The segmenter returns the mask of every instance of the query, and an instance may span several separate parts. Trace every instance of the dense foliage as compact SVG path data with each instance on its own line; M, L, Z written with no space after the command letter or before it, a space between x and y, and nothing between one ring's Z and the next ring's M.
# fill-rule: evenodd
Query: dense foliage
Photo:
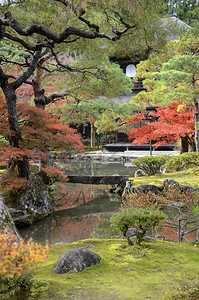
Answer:
M167 155L160 155L156 156L145 156L138 158L137 158L132 161L132 165L135 166L140 170L146 175L154 175L160 173L161 173L161 169L166 163L169 158Z
M19 242L16 237L12 232L6 229L0 232L0 293L5 292L7 289L18 288L28 282L28 278L30 278L33 271L36 267L39 262L43 262L46 258L49 249L48 244L45 248L35 243L30 238L26 243L21 239Z
M197 153L199 148L198 140L198 83L199 69L198 46L198 36L197 29L184 35L177 40L169 42L165 48L157 54L153 53L148 60L142 62L138 65L137 72L137 77L145 78L144 82L147 92L138 93L132 100L138 103L139 109L146 107L146 103L161 105L168 108L165 112L160 110L160 122L155 124L155 125L151 122L148 127L141 129L142 131L140 140L147 137L147 133L146 131L150 129L150 138L148 133L148 138L154 139L155 142L157 138L160 144L165 141L171 141L177 138L182 138L190 139L189 143L194 144L190 141L193 139L193 109L194 107L195 121L195 144ZM135 131L135 138L138 138L138 132ZM178 107L179 100L181 101L180 110ZM168 129L168 140L166 132ZM151 121L153 121L153 116L151 116ZM177 114L173 113L176 109ZM153 135L153 129L156 134ZM169 107L168 107L171 103L173 104ZM133 137L133 132L131 138Z
M171 157L170 158L167 162L167 169L171 171L176 171L187 170L190 168L196 168L196 170L199 166L199 153L193 152L189 152L191 153L184 153L180 155Z
M194 117L194 110L192 105L182 104L182 100L181 102L173 102L167 107L155 107L153 112L147 114L142 113L136 114L132 116L128 123L133 124L142 123L142 126L139 128L132 128L128 134L129 139L133 139L133 144L148 143L152 141L153 147L157 147L169 143L173 143L180 139L181 143L181 152L187 152L191 150L194 151L195 149L195 143L194 134L195 132L193 115Z
M129 227L135 226L137 227L136 242L139 246L141 242L148 229L152 228L156 226L162 221L166 219L166 215L161 211L157 210L152 210L144 208L138 208L140 209L132 208L128 208L124 210L122 210L122 211L112 215L111 220L111 222L112 226L121 231L126 238L126 234ZM132 242L128 237L127 237L128 242L131 246Z
M49 151L53 151L57 149L68 150L74 149L77 151L82 151L83 147L81 140L76 131L65 124L65 125L58 123L51 113L42 109L25 104L19 104L18 109L19 121L22 137L19 143L19 147L17 149L11 142L12 131L9 128L5 99L1 96L0 103L0 111L1 115L0 122L0 130L1 140L0 155L1 153L0 163L4 165L6 164L10 166L7 173L2 177L1 182L2 186L6 189L14 188L17 189L22 185L26 183L26 179L20 178L22 179L17 178L17 174L15 170L17 160L22 160L24 155L32 165L34 164L35 168L34 172L38 171L38 167L36 167L35 163L39 161L42 166L42 161L47 163L49 159ZM60 178L60 171L54 169L50 171L48 167L47 173L52 172L54 178ZM46 167L46 163L43 167Z
M12 133L9 139L10 146L15 148L17 156L18 177L30 179L30 172L26 155L22 155L21 146L25 141L17 109L17 91L24 84L29 84L33 89L35 106L45 109L46 105L58 99L65 97L73 98L78 102L84 99L96 98L102 95L110 96L118 93L130 91L131 84L129 78L125 77L118 65L110 63L109 57L117 52L127 56L128 51L145 58L156 40L157 48L161 38L157 40L154 32L161 32L158 22L160 16L164 11L164 0L155 0L149 4L144 1L97 1L93 3L85 1L69 1L26 0L17 2L13 1L4 1L0 7L1 12L0 25L4 27L1 33L2 45L1 54L0 85L6 100L8 115L8 127ZM53 90L53 94L47 95L44 86L44 82L47 87L50 83ZM62 84L59 83L59 73L67 75L62 77ZM96 120L91 115L92 123ZM130 46L126 47L127 41Z

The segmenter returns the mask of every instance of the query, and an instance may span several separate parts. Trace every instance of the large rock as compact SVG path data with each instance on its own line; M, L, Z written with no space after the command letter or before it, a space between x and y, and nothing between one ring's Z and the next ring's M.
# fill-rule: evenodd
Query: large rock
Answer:
M189 192L194 192L198 190L199 190L197 186L187 185L183 185L182 187L181 185L181 190L182 192L186 192L191 191Z
M180 185L179 184L176 180L167 178L163 181L163 188L166 190L170 189L168 188L173 188L178 190L180 189Z
M91 266L99 264L101 259L100 256L88 249L84 248L76 248L78 249L73 249L66 252L61 255L58 260L53 272L55 274L63 274L68 272L72 270L75 271L81 272L87 267L91 267Z
M17 200L17 209L22 210L36 218L38 217L45 216L49 215L52 212L53 208L52 200L46 188L42 178L38 175L36 175L25 188L21 191L20 195Z
M147 184L142 184L142 185L135 187L132 188L133 193L134 192L138 191L137 190L142 192L146 194L149 192L151 192L155 194L159 194L161 190L162 189L156 186L157 185Z
M19 240L20 238L20 237L14 223L12 218L8 210L8 209L4 203L3 199L0 193L0 230L2 230L6 228L13 231Z

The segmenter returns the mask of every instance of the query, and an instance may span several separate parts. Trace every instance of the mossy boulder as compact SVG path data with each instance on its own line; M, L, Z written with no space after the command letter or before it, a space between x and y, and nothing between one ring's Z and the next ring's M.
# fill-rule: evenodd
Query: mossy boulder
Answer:
M25 213L23 214L28 214L32 216L31 220L33 221L40 218L48 215L52 213L53 209L53 202L48 192L41 176L37 175L32 179L30 180L29 184L24 187L17 196L17 209L21 210Z
M62 274L66 273L70 271L75 271L82 272L85 268L93 266L99 264L101 259L99 255L98 255L92 251L86 248L76 248L78 249L73 249L66 252L61 255L58 260L53 272L55 274Z
M13 231L18 238L20 238L20 237L16 228L13 220L8 210L8 209L4 203L3 199L0 193L0 230L2 230L6 228Z

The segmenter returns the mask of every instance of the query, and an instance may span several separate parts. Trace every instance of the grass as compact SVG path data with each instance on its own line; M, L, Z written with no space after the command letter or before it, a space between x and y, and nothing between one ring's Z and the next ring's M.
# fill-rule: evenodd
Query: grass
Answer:
M199 176L198 172L194 174L194 172L186 172L182 171L184 172L177 172L161 174L156 175L152 176L134 177L128 179L133 179L133 185L138 186L136 185L147 184L153 184L159 186L161 186L165 178L173 179L179 182L181 186L182 185L194 185L198 186L199 184Z
M151 299L173 299L199 299L199 274L198 270L199 258L199 243L191 244L185 243L177 244L169 242L160 241L150 242L143 242L143 245L139 247L136 245L128 247L126 240L107 239L103 240L93 239L84 240L67 245L56 245L52 246L49 256L46 262L40 265L36 279L39 288L43 288L43 293L37 295L37 299L43 300L46 299L60 300L65 299L132 299L136 300ZM101 261L99 265L86 269L81 273L73 271L65 274L53 274L54 267L60 254L75 247L86 247L100 255ZM182 296L194 295L194 292L198 298L182 298ZM90 244L94 245L91 249ZM195 285L192 287L193 281Z

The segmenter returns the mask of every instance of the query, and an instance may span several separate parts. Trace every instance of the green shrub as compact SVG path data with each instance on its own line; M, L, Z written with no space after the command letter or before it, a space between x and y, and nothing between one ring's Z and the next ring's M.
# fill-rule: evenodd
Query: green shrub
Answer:
M187 152L189 153L184 153L177 156L173 156L169 158L169 159L167 162L167 169L171 171L177 171L186 170L190 168L199 167L199 153L195 152Z
M141 208L127 208L115 214L113 214L110 220L113 227L121 231L124 236L127 237L128 243L130 245L134 244L132 242L126 235L128 228L135 226L137 227L136 242L137 245L141 245L140 244L147 230L158 225L160 222L166 219L166 215L161 211L160 212L157 208L156 210Z
M139 170L143 171L145 175L152 175L159 174L160 172L161 167L165 165L169 157L168 155L160 155L158 156L151 156L141 157L136 159L132 161L132 165L138 167Z

